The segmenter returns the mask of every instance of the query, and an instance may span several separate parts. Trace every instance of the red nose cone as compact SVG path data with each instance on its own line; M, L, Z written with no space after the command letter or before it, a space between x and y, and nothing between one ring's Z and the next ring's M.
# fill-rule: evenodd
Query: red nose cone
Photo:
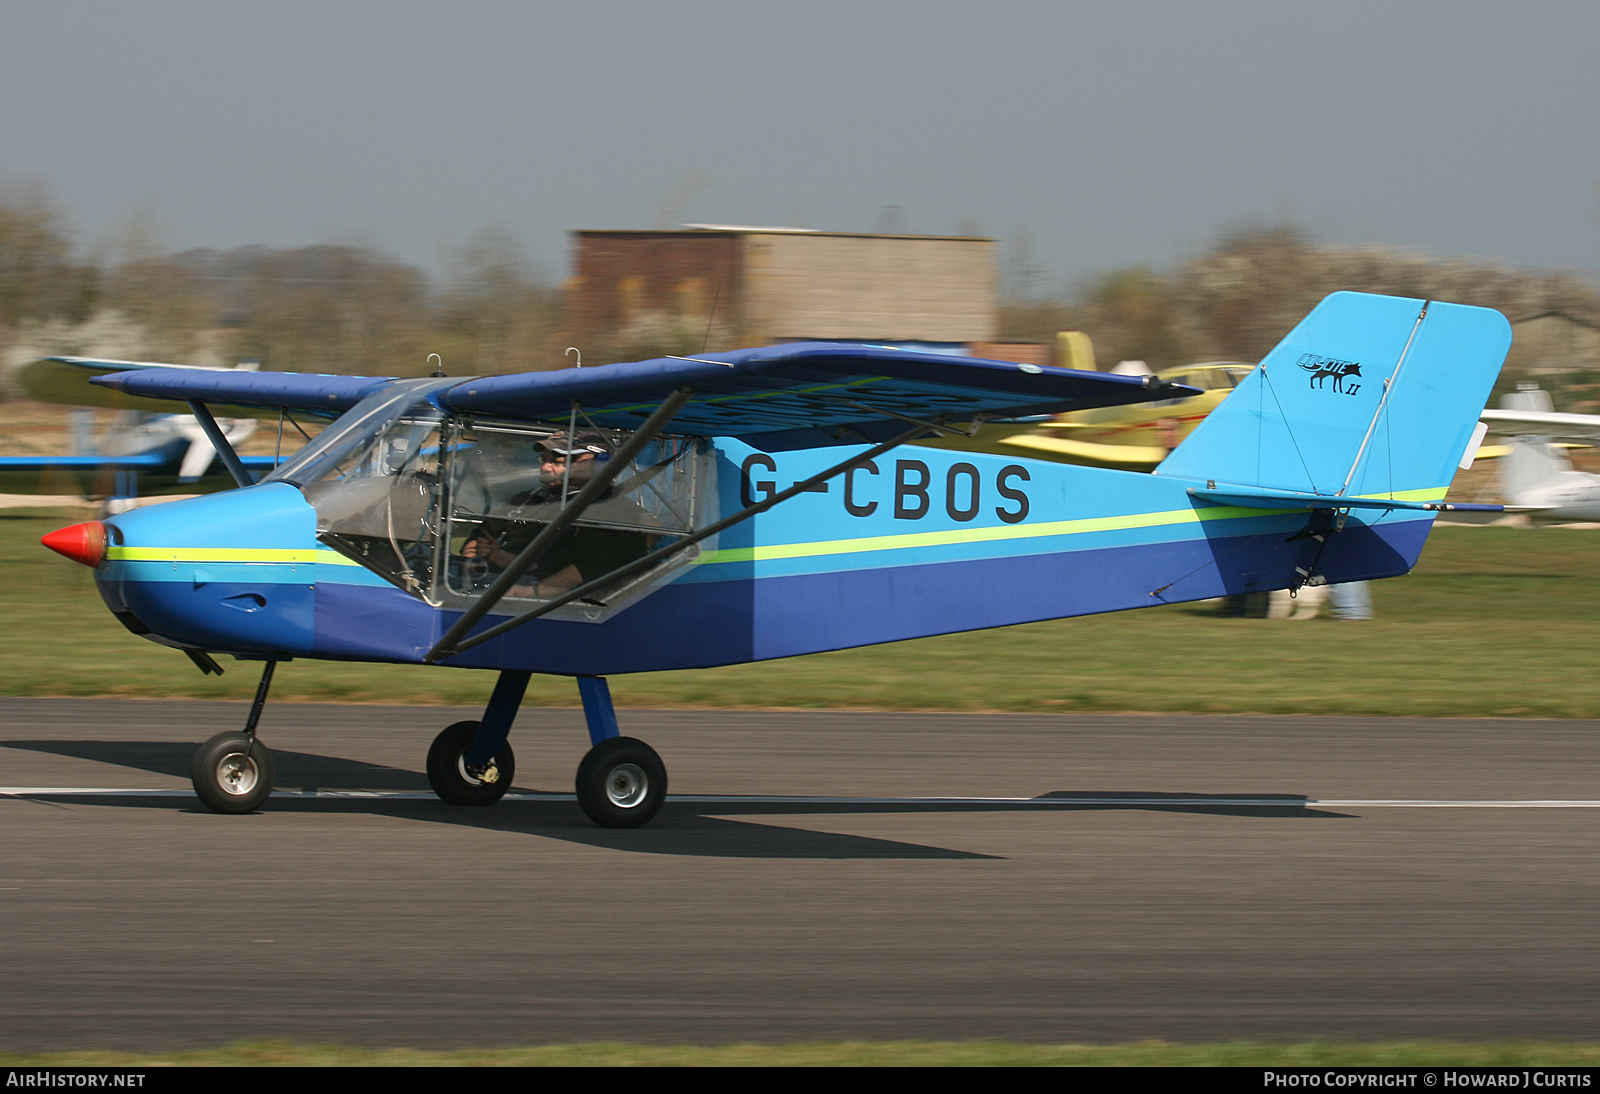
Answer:
M106 543L105 525L100 521L92 521L63 528L48 534L40 539L43 545L70 559L91 567L97 567L104 558Z

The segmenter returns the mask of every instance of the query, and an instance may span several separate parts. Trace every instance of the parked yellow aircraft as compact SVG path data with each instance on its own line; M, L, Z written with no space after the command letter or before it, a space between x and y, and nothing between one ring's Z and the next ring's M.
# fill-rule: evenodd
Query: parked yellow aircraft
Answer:
M981 451L1078 464L1130 470L1153 470L1238 384L1255 366L1238 362L1213 362L1176 367L1156 372L1156 380L1201 389L1203 394L1133 405L1069 412L1045 419L984 425L972 438L946 437L919 442L922 446ZM1063 332L1058 337L1058 360L1066 367L1092 371L1095 367L1092 346L1087 336L1079 332Z
M1007 437L1001 442L1005 450L1016 450L1019 454L1074 463L1129 469L1153 469L1232 391L1254 366L1236 362L1218 362L1177 367L1156 373L1158 380L1202 389L1205 394L1157 401L1112 414L1104 410L1086 410L1059 415L1029 431Z

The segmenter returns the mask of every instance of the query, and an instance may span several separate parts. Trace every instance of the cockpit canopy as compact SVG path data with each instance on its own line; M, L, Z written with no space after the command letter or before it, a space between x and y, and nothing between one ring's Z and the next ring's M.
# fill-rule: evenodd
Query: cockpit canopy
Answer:
M493 583L514 555L530 542L628 438L626 430L592 428L578 415L564 427L446 414L429 397L440 381L408 381L360 402L268 478L297 485L318 512L318 539L407 592L435 606L465 609ZM715 497L715 455L705 440L658 437L640 452L601 498L588 507L505 599L506 611L516 612L595 579L702 526ZM665 583L699 554L696 545L551 613L555 617L600 622ZM567 454L573 437L585 440L582 451Z

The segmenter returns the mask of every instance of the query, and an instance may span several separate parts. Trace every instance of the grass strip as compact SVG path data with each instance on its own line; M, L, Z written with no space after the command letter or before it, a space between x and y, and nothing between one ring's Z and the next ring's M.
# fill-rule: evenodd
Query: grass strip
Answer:
M737 1044L709 1047L601 1043L475 1050L368 1049L336 1045L308 1046L268 1040L179 1053L145 1054L102 1051L40 1054L0 1054L0 1066L144 1068L210 1066L436 1067L627 1066L930 1066L1461 1067L1593 1067L1600 1065L1600 1045L1553 1042L1487 1042L1408 1041L1365 1043L1321 1041L1275 1044L1242 1041L1191 1045L1151 1041L1120 1045L1040 1045L993 1041L961 1042L818 1042L783 1044Z
M1222 619L1211 605L1181 605L988 630L747 665L612 678L618 705L641 707L1056 712L1168 711L1267 714L1600 717L1600 557L1600 536L1584 530L1443 527L1435 532L1414 574L1372 585L1377 618L1367 622ZM180 654L130 635L111 618L95 592L91 571L40 548L38 536L81 515L15 514L0 515L0 552L9 580L0 586L0 694L18 696L105 696L251 699L257 672L227 660L225 677L202 677ZM350 664L297 660L276 674L273 700L479 705L493 683L487 673L448 668ZM577 692L565 678L535 677L527 705L575 706Z

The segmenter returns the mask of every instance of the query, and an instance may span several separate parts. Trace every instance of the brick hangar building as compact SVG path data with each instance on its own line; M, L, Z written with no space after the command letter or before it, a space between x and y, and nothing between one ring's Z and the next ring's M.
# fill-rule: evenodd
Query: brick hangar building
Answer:
M573 273L565 292L567 334L593 363L668 352L694 352L804 340L868 341L1043 363L1049 347L1030 343L998 343L996 241L990 238L842 233L785 228L691 225L672 231L574 231Z

